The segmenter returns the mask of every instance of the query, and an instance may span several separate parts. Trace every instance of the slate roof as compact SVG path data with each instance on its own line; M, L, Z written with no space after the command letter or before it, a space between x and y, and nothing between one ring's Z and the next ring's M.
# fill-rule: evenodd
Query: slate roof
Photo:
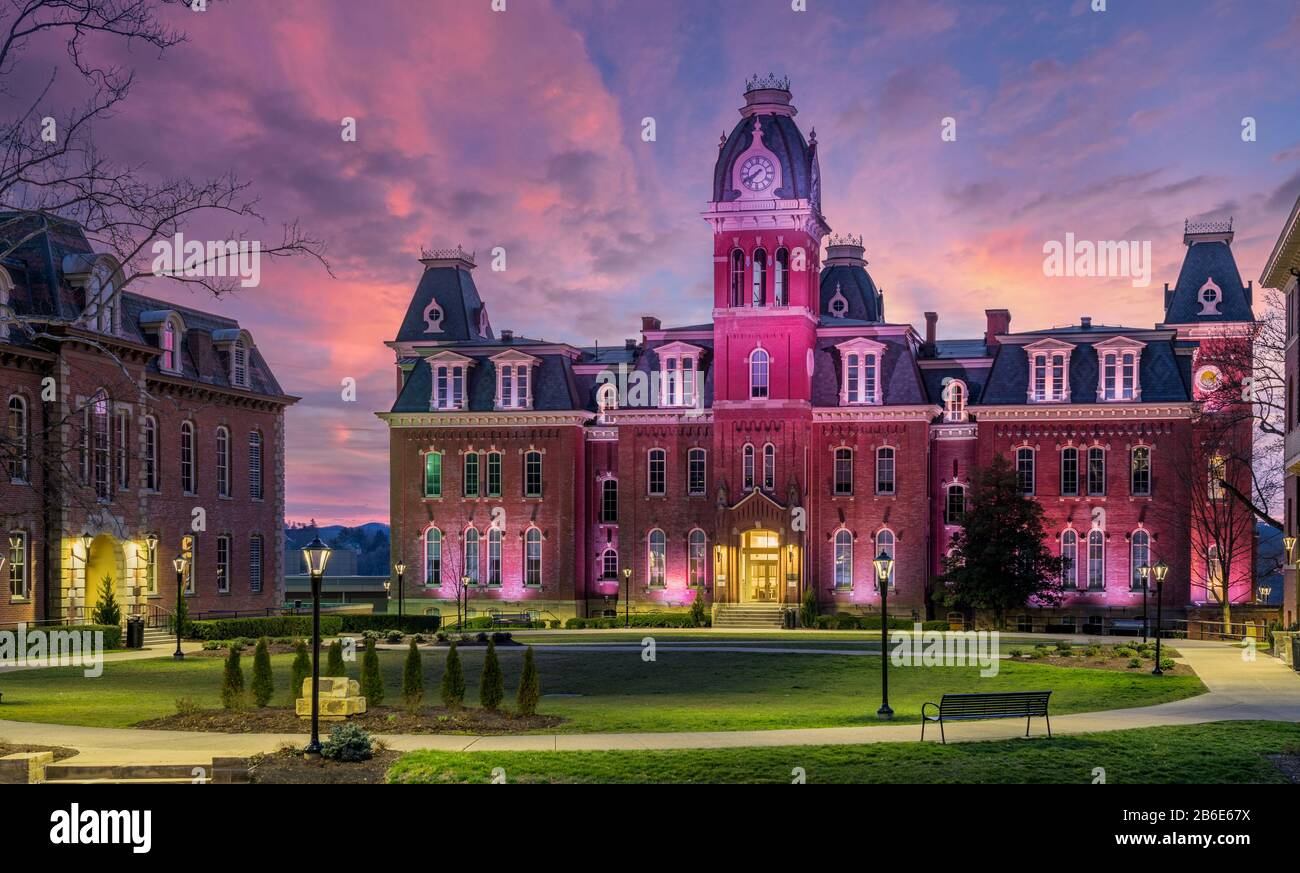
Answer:
M866 323L874 323L882 320L879 292L865 267L845 264L837 264L824 267L820 276L819 312L824 318L823 323L829 326L849 320L856 320ZM830 303L838 289L848 302L848 310L844 318L831 317Z
M741 118L732 131L720 151L716 164L712 200L720 202L734 201L740 197L740 192L731 188L733 164L738 157L749 149L754 137L753 130L756 118L761 124L762 144L776 155L781 165L783 186L772 191L775 198L796 199L812 197L812 169L817 147L808 143L792 118L787 115L769 114L758 114Z
M538 354L541 364L534 370L532 386L533 410L570 410L587 408L567 357L560 354ZM469 411L489 412L494 410L496 386L496 366L490 357L499 353L500 349L478 350L468 346L456 346L449 349L476 361L469 369L468 400L467 407ZM429 360L423 359L414 365L391 411L396 412L430 412L432 397L433 377Z
M951 358L979 358L988 356L988 351L983 337L974 339L936 340L934 358L940 359Z
M886 346L882 368L882 403L888 405L923 404L929 402L910 344L905 338L896 335L870 337L874 341L879 342ZM819 337L814 352L814 370L812 386L812 406L817 407L839 407L839 391L842 374L842 357L835 346L845 341L844 337Z
M946 404L943 395L945 381L951 379L961 380L968 388L967 404L977 404L982 401L985 387L991 371L991 367L968 367L955 365L950 367L936 368L927 367L920 370L930 402L940 405Z
M1140 356L1141 403L1190 401L1190 356L1177 354L1173 340L1147 341ZM999 347L980 402L984 404L1028 404L1029 366L1028 355L1023 345L1003 343ZM1077 343L1070 356L1069 375L1071 394L1070 405L1095 405L1098 380L1098 356L1093 343L1109 337L1097 337L1094 341Z
M442 341L493 341L490 325L486 334L479 332L479 318L484 306L469 270L465 267L432 266L426 268L408 307L396 337L397 341L437 340ZM428 333L424 312L435 297L443 314L440 332Z
M1243 283L1228 242L1220 240L1195 242L1189 246L1175 286L1166 295L1164 324L1210 322L1254 321L1251 292ZM1219 306L1220 315L1200 315L1201 305L1197 294L1209 278L1222 290L1222 301Z

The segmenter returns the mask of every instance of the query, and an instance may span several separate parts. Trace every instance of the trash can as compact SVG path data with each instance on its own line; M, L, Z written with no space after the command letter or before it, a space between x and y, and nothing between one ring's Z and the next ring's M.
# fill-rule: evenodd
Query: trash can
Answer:
M128 618L127 622L126 647L130 649L142 649L144 637L144 620L140 617L137 616Z

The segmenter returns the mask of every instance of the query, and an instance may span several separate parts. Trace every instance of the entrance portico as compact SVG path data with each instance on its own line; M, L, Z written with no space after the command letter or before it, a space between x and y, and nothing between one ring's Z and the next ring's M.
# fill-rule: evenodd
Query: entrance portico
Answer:
M803 533L794 529L792 512L761 491L753 491L734 506L719 509L719 539L715 551L715 603L798 603L801 596L803 572Z

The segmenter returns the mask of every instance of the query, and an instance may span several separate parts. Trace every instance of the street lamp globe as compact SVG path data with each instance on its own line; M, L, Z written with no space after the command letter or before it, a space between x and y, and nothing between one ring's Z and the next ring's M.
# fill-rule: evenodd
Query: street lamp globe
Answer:
M882 549L880 553L873 561L874 566L877 578L878 588L886 587L891 574L894 562L891 556Z
M316 576L323 575L332 552L331 548L316 535L312 542L303 547L302 551L311 575Z

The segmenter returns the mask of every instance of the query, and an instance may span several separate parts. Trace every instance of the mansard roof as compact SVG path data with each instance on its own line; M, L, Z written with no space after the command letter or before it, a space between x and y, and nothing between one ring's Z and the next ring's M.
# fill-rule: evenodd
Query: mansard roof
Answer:
M991 368L987 366L971 367L955 365L946 367L922 367L921 372L929 402L939 405L944 405L944 386L950 380L959 380L965 384L968 390L967 404L975 404L982 401L986 384L990 376Z
M568 356L557 353L527 353L541 362L533 372L532 388L532 410L547 410L564 411L587 408ZM503 351L498 344L489 349L466 343L440 350L452 351L473 360L467 374L467 410L487 412L494 410L496 395L496 364L492 359ZM429 412L432 400L433 376L429 360L421 357L412 367L391 412Z
M484 305L471 275L472 261L456 258L426 259L426 267L406 312L396 337L399 342L435 341L440 342L494 341L491 326L487 323L485 332L480 330L480 320L484 311ZM432 320L437 329L430 330L431 305L436 302L439 317Z
M1231 249L1232 234L1230 230L1218 233L1198 233L1193 230L1184 235L1188 248L1175 286L1165 292L1165 324L1172 324L1240 322L1255 320L1252 310L1253 296L1252 289L1243 283ZM1206 312L1200 298L1200 292L1210 281L1221 291L1219 304L1208 309L1218 309L1217 313Z
M1172 334L1165 331L1159 340L1151 340L1147 330L1146 344L1140 351L1139 376L1142 390L1141 403L1190 402L1190 356L1177 353ZM1025 343L1002 342L999 346L980 403L987 405L1027 404L1030 373L1029 358ZM1073 343L1069 361L1070 405L1095 405L1099 376L1099 361L1095 345L1110 337L1102 336ZM1052 332L1043 332L1044 338Z
M864 265L840 263L826 266L822 269L820 278L819 311L822 324L829 326L855 321L863 323L877 323L881 321L880 293ZM844 317L840 318L832 314L831 303L836 297L837 293L847 301L848 307Z
M741 117L722 146L716 163L712 198L716 203L736 200L741 196L739 191L732 188L732 168L738 158L748 150L753 142L755 119L761 125L761 144L775 155L781 166L782 187L775 189L771 195L781 199L813 199L813 168L816 155L816 144L807 142L791 115L759 113Z
M904 335L895 334L875 335L863 334L866 338L885 347L881 369L882 405L911 405L929 403L911 343ZM817 407L838 407L843 369L842 355L837 347L849 339L841 336L818 336L814 353L814 371L812 385L812 406Z

